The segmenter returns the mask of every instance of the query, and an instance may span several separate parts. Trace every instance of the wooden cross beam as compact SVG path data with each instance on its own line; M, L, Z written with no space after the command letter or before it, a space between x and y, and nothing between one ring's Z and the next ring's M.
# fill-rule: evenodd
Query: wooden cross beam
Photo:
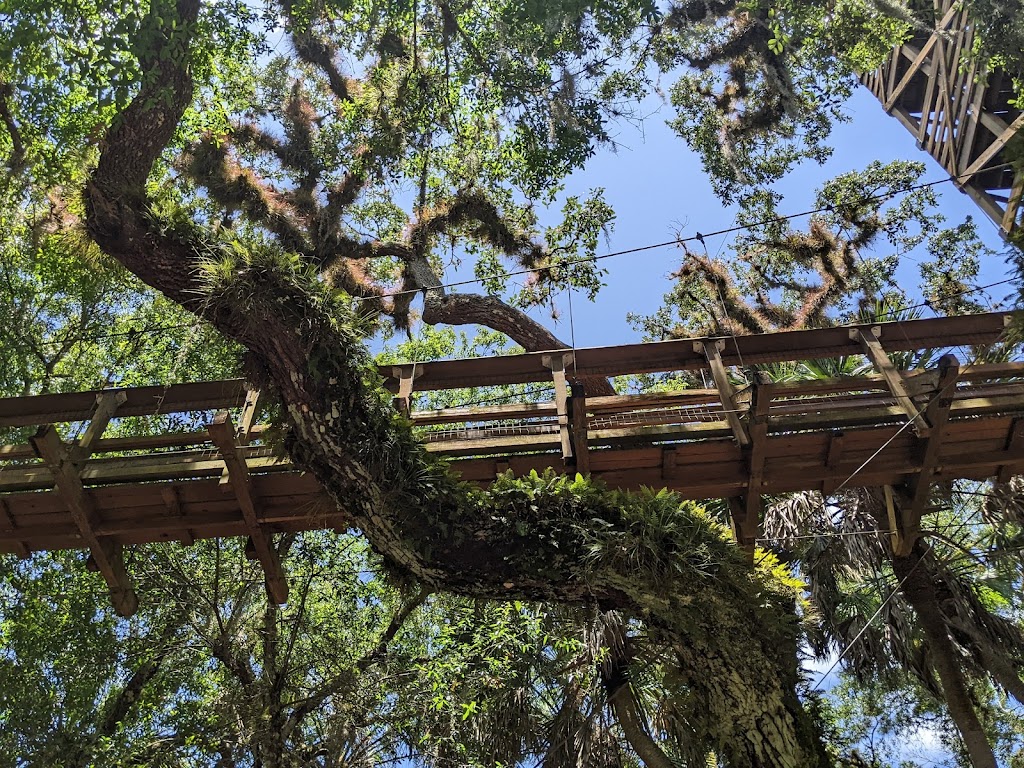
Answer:
M566 366L571 365L574 359L573 352L564 353L546 354L542 356L542 364L551 370L555 391L555 399L561 447L563 459L567 461L574 457L569 417L569 394L566 376Z
M91 499L86 493L77 468L71 458L71 453L68 448L60 439L53 425L45 425L30 439L37 453L48 465L55 479L55 489L65 502L84 542L88 546L93 561L109 587L112 602L116 612L121 616L128 617L134 614L138 607L138 599L124 564L121 545L106 538L99 538L96 532L99 522L98 516Z
M877 326L873 328L854 328L849 331L851 340L859 341L866 355L874 367L884 378L891 393L899 406L906 414L916 434L923 436L928 433L929 424L916 406L907 388L901 372L895 368L884 349L878 337L880 330Z
M252 548L264 571L268 596L278 604L286 603L288 598L288 584L277 553L269 537L260 526L258 507L245 459L235 441L236 433L227 410L219 413L207 428L223 459L230 478L230 484L241 510L252 544Z
M959 371L959 364L955 356L948 354L939 359L939 376L936 390L928 404L926 412L931 429L923 441L923 453L920 472L912 477L907 484L907 503L894 508L891 522L894 555L907 557L921 532L920 527L922 515L930 493L931 479L938 466L938 456L941 445L941 431L948 419L949 411L954 398Z
M746 446L750 444L750 439L739 416L739 409L735 390L729 380L721 355L725 345L725 341L720 339L716 341L700 341L694 343L694 351L705 356L707 360L725 412L725 417L739 445Z

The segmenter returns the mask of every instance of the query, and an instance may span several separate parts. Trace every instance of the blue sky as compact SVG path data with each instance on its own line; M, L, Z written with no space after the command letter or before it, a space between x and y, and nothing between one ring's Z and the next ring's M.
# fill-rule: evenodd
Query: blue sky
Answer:
M664 123L674 115L671 106L652 100L648 100L650 113L640 126L622 125L615 137L619 151L601 150L583 170L571 177L565 193L584 195L592 187L602 187L617 216L614 231L601 252L618 251L673 239L679 231L684 235L726 229L734 224L735 209L725 207L713 193L696 155ZM915 144L913 136L895 119L885 114L877 100L864 88L859 88L845 108L853 120L837 126L831 139L836 152L824 166L809 163L797 169L775 187L786 198L779 208L784 214L811 209L815 190L826 180L846 171L861 169L874 160L914 159L927 163L923 181L947 178L946 172ZM679 266L682 250L671 246L605 260L607 285L591 305L582 293L575 294L572 304L576 346L595 346L637 341L638 336L625 319L628 311L648 313L657 308L670 283L667 276ZM973 216L986 243L1000 254L1005 249L997 229L969 198L949 183L936 188L947 224L961 223L967 215ZM919 281L918 264L908 261L901 266L895 279L915 293ZM987 283L1003 278L1007 268L999 256L983 266L982 280ZM568 303L563 295L558 302L562 318L555 331L568 343L570 337ZM707 237L707 249L714 255L729 236ZM549 314L538 311L536 317L550 326Z

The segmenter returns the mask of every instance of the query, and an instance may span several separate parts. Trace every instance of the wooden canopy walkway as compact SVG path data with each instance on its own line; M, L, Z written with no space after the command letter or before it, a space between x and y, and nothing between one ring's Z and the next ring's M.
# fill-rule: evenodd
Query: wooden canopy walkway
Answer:
M395 366L382 369L399 409L408 410L413 392L543 382L549 401L411 411L410 419L430 450L447 456L464 479L485 485L507 469L519 474L542 468L588 473L614 487L668 487L691 499L728 498L738 541L751 548L757 535L763 495L802 490L836 491L857 486L888 486L904 499L890 521L897 549L914 541L932 482L1024 474L1024 362L960 366L951 351L968 363L973 348L999 343L1012 316L1000 313L728 338L708 338ZM249 536L251 553L267 570L269 593L282 602L288 592L268 538L276 532L349 527L349 518L328 499L314 478L272 454L265 426L256 422L258 394L238 380L0 399L0 428L32 437L0 447L0 551L27 557L36 550L88 548L91 564L105 576L119 611L129 615L137 604L120 552L125 545L226 536ZM588 397L575 380L584 377L690 371L707 387L652 394ZM759 365L861 355L875 367L873 374L814 381L768 381ZM923 370L901 371L892 362L894 354L935 349L937 364Z
M1024 124L1024 113L1010 102L1014 95L1011 79L999 71L985 71L977 59L962 65L975 43L975 28L963 3L954 0L934 0L935 28L930 32L921 32L893 51L882 67L862 79L890 115L895 116L915 137L920 148L928 152L1001 230L1005 236L1018 227L1024 181L1024 166L1011 167L1007 161L1021 153L1007 151Z

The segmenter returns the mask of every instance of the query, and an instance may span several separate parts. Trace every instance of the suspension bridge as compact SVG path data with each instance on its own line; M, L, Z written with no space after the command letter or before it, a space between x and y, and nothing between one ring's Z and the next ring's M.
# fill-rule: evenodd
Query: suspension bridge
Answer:
M445 456L461 478L484 486L508 470L518 475L551 467L560 472L589 474L613 488L666 487L689 499L727 499L737 542L752 552L765 496L812 489L828 495L856 487L885 487L894 549L906 550L918 535L932 485L960 478L1005 480L1024 471L1024 362L972 364L978 352L1006 342L1014 315L992 313L723 338L706 338L386 366L380 371L399 411L406 414L428 450ZM131 614L136 604L122 550L133 545L230 536L249 537L248 553L263 564L270 586L283 578L271 551L272 534L315 529L348 529L352 520L324 494L316 479L273 452L268 426L258 421L260 394L240 379L0 399L0 430L26 438L0 446L0 551L27 557L40 550L88 549L88 566L103 573L120 613ZM549 399L481 403L437 410L414 409L416 393L506 385L538 385ZM582 382L587 378L666 373L686 374L691 386L655 393L588 397ZM858 355L871 369L862 375L800 381L780 378L780 364L840 359ZM910 358L934 361L922 369L901 370Z

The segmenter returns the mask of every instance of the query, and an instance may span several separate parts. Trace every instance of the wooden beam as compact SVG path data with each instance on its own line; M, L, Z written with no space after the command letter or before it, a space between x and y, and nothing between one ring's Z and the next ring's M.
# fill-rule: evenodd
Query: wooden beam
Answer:
M246 392L245 381L229 380L121 389L127 396L127 401L117 409L119 417L138 416L238 407L243 404ZM38 395L27 398L0 398L0 426L27 426L90 419L96 409L96 397L106 390L93 390L84 392Z
M573 356L571 352L549 354L542 356L542 362L551 372L555 390L555 400L559 431L559 435L563 458L566 462L574 457L569 419L569 400L568 385L566 377L566 366L572 364Z
M161 496L171 517L178 518L184 518L184 513L176 487L173 485L168 485L161 488ZM195 543L195 536L191 530L185 529L184 533L180 538L181 544L189 546Z
M842 461L844 442L844 433L840 431L832 433L829 440L828 450L825 465L827 470L830 470L831 476L823 481L821 489L822 493L826 495L833 493L838 486L839 482L838 478L839 466Z
M1001 228L1004 234L1010 234L1016 229L1019 210L1021 205L1022 196L1024 196L1024 171L1020 170L1016 170L1013 183L1001 224Z
M409 417L411 413L411 404L417 370L417 362L392 367L391 374L398 382L397 396L393 400L394 406L402 415Z
M244 446L249 444L261 390L249 389L242 407L239 423L236 428L235 440L237 445ZM228 486L230 482L230 475L226 464L220 482L222 486Z
M748 559L752 562L754 558L757 530L751 531L747 523L747 507L744 498L728 497L726 500L729 512L731 530L738 547L744 552Z
M738 544L752 553L759 535L763 506L764 470L768 446L768 417L771 401L771 386L755 382L752 389L751 416L749 426L750 445L746 453L748 482L745 496L743 500L742 516L738 518L735 510L731 515L733 534Z
M850 331L850 338L860 342L867 357L874 367L885 379L894 398L899 406L906 414L913 426L914 431L919 435L926 435L930 426L917 407L908 391L902 375L891 362L878 337L879 328L858 328Z
M730 381L721 356L721 352L725 345L725 341L720 339L715 341L694 342L694 351L702 352L707 360L720 397L726 419L739 445L746 446L750 444L750 439L739 415L740 410L735 391Z
M895 516L899 537L893 541L900 547L893 550L897 556L907 556L916 540L920 537L922 516L930 493L932 476L937 468L942 429L947 422L951 405L954 398L959 371L959 363L953 355L947 354L938 361L939 377L936 391L929 401L926 412L931 429L927 437L923 438L923 447L920 472L909 479L907 486L909 505L901 505Z
M208 427L211 437L218 448L229 473L231 486L242 513L255 553L264 571L268 596L278 604L286 603L288 598L288 584L277 553L270 539L260 526L258 505L250 479L246 461L235 441L235 431L228 412L220 412Z
M16 554L22 559L28 559L31 555L31 550L24 541L17 538L17 526L8 506L4 500L0 497L0 538L10 539L14 544Z
M55 479L55 489L67 505L72 518L98 569L108 586L115 611L121 616L128 617L134 614L138 607L138 600L124 563L120 545L97 536L95 532L99 519L91 500L85 491L77 469L71 459L69 450L61 441L53 425L45 425L30 439L37 453L48 465Z

